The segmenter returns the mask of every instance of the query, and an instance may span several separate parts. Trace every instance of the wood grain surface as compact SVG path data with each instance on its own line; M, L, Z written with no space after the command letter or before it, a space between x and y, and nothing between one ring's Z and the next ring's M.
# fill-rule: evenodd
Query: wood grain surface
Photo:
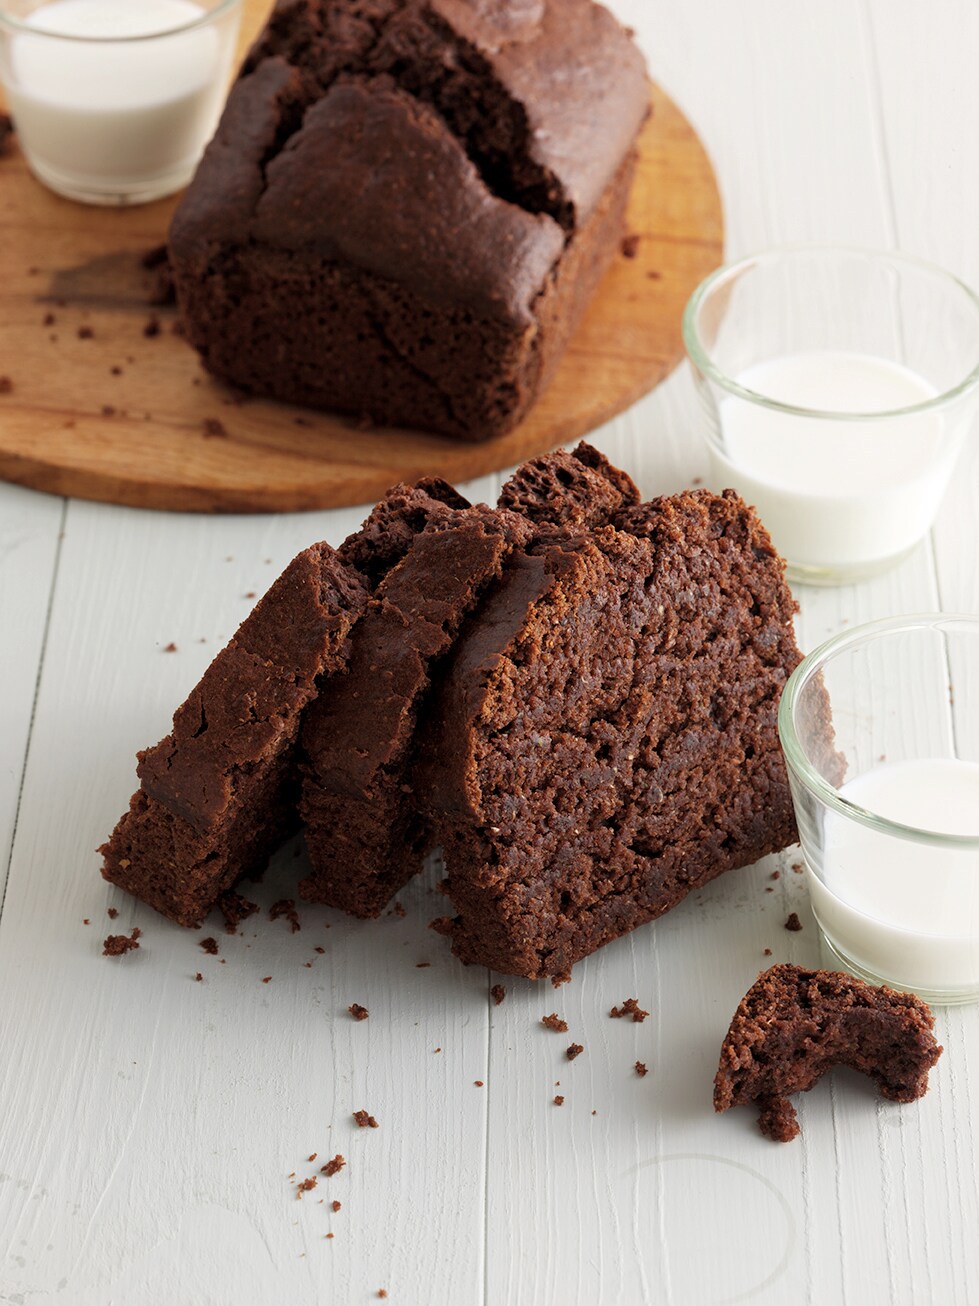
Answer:
M546 392L517 430L477 446L427 434L384 428L362 430L354 419L239 396L203 371L195 351L176 333L177 311L154 309L147 302L155 279L140 266L143 254L163 241L176 199L125 210L87 207L56 197L33 179L19 154L3 160L0 190L0 358L14 388L0 399L0 478L51 492L142 507L200 511L292 511L366 502L378 498L391 483L436 473L454 481L494 471L587 433L640 399L682 358L680 319L688 295L721 258L722 215L712 168L694 130L666 94L653 87L654 112L641 137L639 166L628 213L628 230L639 238L634 257L618 255Z

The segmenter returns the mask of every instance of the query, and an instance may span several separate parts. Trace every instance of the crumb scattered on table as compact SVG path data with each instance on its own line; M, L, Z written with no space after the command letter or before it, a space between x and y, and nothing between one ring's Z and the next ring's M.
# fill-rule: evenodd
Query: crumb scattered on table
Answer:
M342 1154L337 1154L321 1168L321 1172L328 1177L332 1177L341 1171L346 1164L345 1159Z
M268 975L270 976L263 977L261 982L264 984L270 983L272 979L272 975Z
M202 425L203 434L205 438L227 438L228 434L227 430L219 419L212 417L208 417L203 420Z
M623 256L629 259L634 259L637 255L641 239L638 234L629 234L622 239L621 246L621 251Z
M772 949L767 947L763 951L763 955L768 956L772 956Z
M637 1075L641 1078L645 1077L648 1073L648 1068L644 1062L637 1060L633 1065Z
M108 935L104 941L103 948L103 956L112 957L120 956L139 948L139 938L142 930L135 926L130 935Z
M563 1106L565 1099L564 1095L555 1095L553 1099L554 1105L559 1106Z
M429 968L432 964L429 962L421 962L416 964L416 968Z
M2 375L0 378L0 395L6 395L12 393L14 386L12 379L7 375Z
M203 976L201 972L196 972L195 976L194 978L196 982L203 982Z
M317 1153L315 1152L310 1154L307 1159L310 1163L315 1161L317 1158Z
M566 1054L569 1061L578 1057L584 1050L583 1044L573 1043L567 1048L567 1052Z
M784 928L791 932L797 932L802 930L803 926L796 912L791 912L785 923Z
M474 1086L479 1087L484 1087L484 1081L476 1080L474 1082Z
M553 1032L567 1032L568 1028L567 1022L558 1016L556 1012L553 1012L548 1015L541 1018L541 1024Z
M293 899L286 898L274 902L269 910L269 918L272 922L282 917L287 920L293 933L298 932L301 928L298 913Z
M107 916L111 919L116 919L119 913L117 908L111 906L107 908Z
M94 337L94 332L93 328L87 325L82 325L77 330L77 337L80 339L90 339Z
M498 1006L504 1001L506 994L506 990L504 986L500 984L494 984L490 991L494 1004Z
M341 1202L337 1200L333 1200L331 1204L331 1210L335 1213L339 1212L342 1208Z
M166 653L174 653L178 651L178 647L176 643L171 641L166 645L164 646L163 651Z
M316 1188L318 1180L314 1175L300 1181L297 1185L297 1199L301 1199L303 1194Z
M203 951L209 955L217 955L219 950L218 944L216 939L211 936L199 941L199 946Z
M633 997L624 1001L621 1007L611 1007L610 1016L617 1019L631 1016L634 1023L642 1023L649 1014L649 1012L639 1007L637 999Z
M365 1110L353 1111L353 1117L358 1127L363 1128L367 1127L374 1128L379 1128L378 1123L376 1119Z
M369 1010L365 1007L357 1003L353 1003L348 1008L349 1013L354 1020L358 1022L366 1020L369 1016Z

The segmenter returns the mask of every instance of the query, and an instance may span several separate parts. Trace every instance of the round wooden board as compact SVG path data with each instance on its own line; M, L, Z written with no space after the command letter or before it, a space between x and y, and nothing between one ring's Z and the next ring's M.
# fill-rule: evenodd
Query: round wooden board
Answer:
M141 256L164 240L175 200L125 210L91 208L60 199L33 180L15 147L0 163L0 370L13 387L0 394L0 477L38 490L148 508L203 511L296 511L375 501L391 483L435 473L455 482L503 468L580 437L624 410L656 385L682 357L680 323L684 301L722 256L722 210L710 162L690 125L664 92L653 86L654 112L644 132L627 229L638 238L634 257L617 257L551 385L519 429L477 446L401 429L362 429L348 419L253 398L243 401L204 373L194 352L175 331L176 311L149 308L150 275L141 266ZM146 334L153 313L160 319L160 332Z

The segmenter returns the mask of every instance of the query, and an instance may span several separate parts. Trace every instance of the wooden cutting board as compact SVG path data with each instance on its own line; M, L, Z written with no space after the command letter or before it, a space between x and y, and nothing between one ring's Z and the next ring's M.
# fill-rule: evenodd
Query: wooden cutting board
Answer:
M462 444L422 433L380 428L364 430L345 418L237 395L205 374L195 353L175 331L176 310L151 308L152 276L140 264L145 252L164 241L176 198L126 210L89 207L61 199L33 180L15 143L0 163L0 377L10 378L0 394L0 477L38 490L148 508L203 511L292 511L364 503L376 499L393 482L435 473L455 482L500 469L584 435L635 402L662 379L682 357L680 322L684 301L722 256L722 210L711 165L694 131L668 97L654 86L654 113L645 130L628 226L636 238L634 257L618 256L549 389L517 430L482 445ZM243 39L261 22L262 4L249 6Z

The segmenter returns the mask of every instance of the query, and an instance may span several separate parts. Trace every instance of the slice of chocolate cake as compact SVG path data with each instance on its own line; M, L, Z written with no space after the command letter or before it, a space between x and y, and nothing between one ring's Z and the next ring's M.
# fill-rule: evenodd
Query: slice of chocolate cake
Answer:
M432 837L414 798L413 771L415 727L443 658L492 581L498 580L508 555L545 531L559 526L584 528L604 522L639 499L632 480L583 441L573 452L558 451L520 466L502 490L499 511L481 507L463 511L444 485L425 482L405 494L392 490L371 516L386 541L409 550L404 562L384 580L354 640L350 673L334 692L325 692L308 712L302 738L308 761L301 805L313 873L301 886L303 896L365 917L378 915L389 900L419 869ZM360 533L363 540L346 554L364 570L373 570L361 555L365 546L390 559L376 544L371 518ZM440 497L434 507L426 500L436 492Z
M382 581L354 637L348 676L319 696L306 715L301 740L307 759L301 807L313 873L299 887L306 900L323 902L363 917L377 916L394 893L420 868L427 840L416 814L410 771L416 722L439 658L450 649L466 616L475 608L490 582L500 577L507 555L532 537L530 524L517 514L480 507L458 510L445 520L434 520L414 541L403 561Z
M241 875L261 869L274 849L297 828L294 745L302 711L314 696L320 679L346 670L350 630L363 612L369 596L362 580L327 544L316 544L299 555L278 578L175 714L172 733L154 747L140 753L137 770L141 785L108 842L100 850L104 858L103 876L182 925L195 926Z
M714 1108L719 1113L739 1104L759 1107L761 1132L774 1141L789 1141L801 1132L789 1095L808 1090L833 1067L841 1064L872 1077L884 1098L903 1104L916 1100L928 1090L928 1073L942 1052L933 1035L934 1019L927 1005L916 996L870 985L845 974L781 964L761 973L739 1005L723 1043L714 1088Z
M753 862L797 837L775 725L781 687L800 658L792 630L793 603L780 560L758 519L732 491L718 497L701 490L626 509L618 517L625 529L600 528L584 539L543 543L514 558L453 652L422 734L418 783L444 848L448 876L444 886L456 914L438 924L461 959L531 978L566 976L577 959L673 907L692 889L728 869Z

